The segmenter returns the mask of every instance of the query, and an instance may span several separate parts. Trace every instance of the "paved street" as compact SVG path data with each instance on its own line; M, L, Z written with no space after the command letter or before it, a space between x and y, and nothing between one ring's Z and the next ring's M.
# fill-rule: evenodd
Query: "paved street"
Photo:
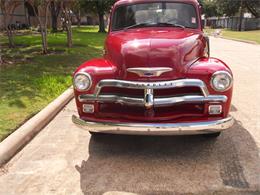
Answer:
M43 131L42 131L19 153L0 172L0 194L6 195L13 194L113 194L121 194L125 192L137 194L181 194L185 193L200 194L208 194L212 192L219 194L260 194L260 171L259 151L260 147L260 46L216 38L211 38L211 56L218 57L231 66L235 76L235 86L233 99L232 114L235 118L236 122L232 129L226 131L216 140L207 139L201 136L181 136L159 137L107 135L91 137L89 133L74 126L71 120L71 114L76 113L74 100L69 103Z

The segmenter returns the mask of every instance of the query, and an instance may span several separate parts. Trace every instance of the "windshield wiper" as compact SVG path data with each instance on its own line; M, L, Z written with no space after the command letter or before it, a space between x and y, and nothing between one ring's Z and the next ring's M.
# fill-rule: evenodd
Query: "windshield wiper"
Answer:
M173 23L165 22L160 22L156 24L161 25L165 25L169 26L178 27L185 29L186 27L182 25Z
M124 28L124 30L125 30L133 28L147 26L154 25L154 23L137 23L139 24L135 24Z
M177 27L185 29L185 26L178 24L164 22L160 22L158 23L140 23L129 26L124 28L124 30L125 30L138 27L154 26L159 26L157 25L161 26L163 25L166 26L170 26Z

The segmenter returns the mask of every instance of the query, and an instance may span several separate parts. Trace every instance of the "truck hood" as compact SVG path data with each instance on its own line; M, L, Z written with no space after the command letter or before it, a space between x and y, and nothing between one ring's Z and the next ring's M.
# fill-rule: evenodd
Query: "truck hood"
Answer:
M204 51L205 43L202 32L197 30L161 27L153 28L134 29L123 31L110 33L106 41L105 48L106 53L105 57L113 63L117 67L118 73L118 77L122 79L131 79L142 80L147 79L156 80L160 79L161 80L183 78L188 66L202 56ZM138 78L141 77L127 71L128 68L138 68L143 67L149 68L156 67L168 67L173 70L163 74L158 77L144 78Z

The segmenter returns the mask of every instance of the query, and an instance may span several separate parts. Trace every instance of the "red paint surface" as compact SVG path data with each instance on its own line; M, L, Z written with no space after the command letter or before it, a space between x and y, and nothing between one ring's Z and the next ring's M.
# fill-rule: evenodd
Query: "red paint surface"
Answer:
M231 103L232 93L232 86L229 90L222 93L214 91L210 85L210 80L213 73L217 71L224 70L232 73L228 66L223 62L215 58L206 58L203 56L206 43L200 24L198 29L184 29L172 27L151 27L131 29L124 31L109 32L105 44L105 53L103 58L99 59L93 59L82 64L75 72L83 71L89 73L93 80L92 88L85 92L74 91L79 114L82 119L86 119L94 121L141 122L180 122L205 121L223 118L228 115ZM114 104L100 104L96 102L89 102L95 104L95 113L91 114L82 113L82 104L77 99L78 95L83 94L92 94L97 83L103 79L117 79L133 81L160 81L181 79L184 78L194 78L199 79L205 82L211 95L212 94L226 95L229 100L223 104L223 113L218 116L211 116L207 114L208 104L198 104L171 106L167 108L154 109L153 114L144 108L136 107L122 106ZM127 72L126 69L132 67L170 67L174 69L170 72L164 73L161 76L148 78L140 77L135 74ZM136 3L138 0L121 0L116 3L112 11L119 5L127 3ZM196 0L186 0L181 2L194 4L199 15L200 13L199 6ZM141 92L125 89L121 91L124 94L138 94ZM119 89L103 89L107 92L115 93ZM158 95L168 94L166 92L158 91ZM203 109L202 111L194 108ZM137 2L144 2L140 0Z

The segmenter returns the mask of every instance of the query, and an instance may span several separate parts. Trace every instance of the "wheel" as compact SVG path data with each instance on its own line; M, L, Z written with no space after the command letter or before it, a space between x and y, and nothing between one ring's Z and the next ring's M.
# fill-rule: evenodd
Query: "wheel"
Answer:
M220 136L221 132L214 132L216 133L203 134L204 137L209 138L218 138L216 137Z

